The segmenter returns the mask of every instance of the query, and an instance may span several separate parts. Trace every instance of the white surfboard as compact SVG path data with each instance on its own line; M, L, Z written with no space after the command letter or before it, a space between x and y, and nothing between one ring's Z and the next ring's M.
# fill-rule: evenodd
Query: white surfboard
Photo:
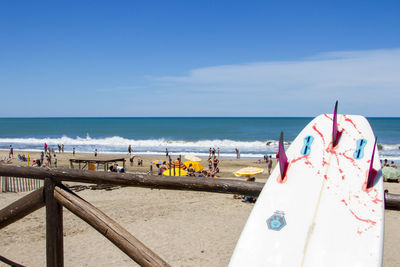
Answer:
M366 185L375 139L373 132L367 120L363 116L349 115L337 115L338 130L341 134L336 146L332 148L332 133L333 115L323 114L312 120L291 144L286 153L289 164L283 182L281 178L279 164L273 171L262 191L252 211L240 237L231 259L229 266L278 266L282 267L299 266L364 266L381 266L382 262L384 230L384 193L380 162L377 148L373 162L373 168L377 171L371 187L367 189Z

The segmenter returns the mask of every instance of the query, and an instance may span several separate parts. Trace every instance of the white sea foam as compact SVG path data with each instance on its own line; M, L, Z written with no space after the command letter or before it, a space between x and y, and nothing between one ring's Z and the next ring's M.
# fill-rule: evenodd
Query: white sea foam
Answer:
M92 138L88 136L84 138L80 137L72 138L65 136L58 138L0 138L0 144L28 145L33 146L43 146L44 142L51 146L56 146L63 143L66 146L90 146L116 148L127 148L129 144L136 148L158 148L158 150L168 148L173 148L177 149L182 148L195 148L198 150L203 150L211 147L234 150L236 148L252 151L259 151L266 150L267 147L272 148L277 148L277 141L274 140L268 141L268 147L266 141L239 141L224 139L226 140L203 140L191 141L177 140L157 139L139 140L129 139L117 136L102 138Z
M208 156L208 150L210 147L219 148L223 157L236 157L235 148L239 149L242 157L262 157L266 154L275 154L278 147L278 141L274 140L260 141L262 140L248 141L243 141L224 139L186 141L182 140L154 139L145 139L141 140L129 139L118 136L99 138L93 138L88 135L85 137L77 137L73 138L65 136L54 138L0 138L0 149L7 149L11 143L17 150L41 151L45 142L56 150L58 144L64 144L66 152L71 152L74 147L78 153L92 153L95 148L102 153L126 153L129 145L132 145L134 153L153 155L163 155L166 147L172 155L178 155L193 154L197 156L204 157ZM399 144L381 144L383 149L379 151L381 158L385 158L396 161L400 160L400 153ZM291 142L286 142L286 146Z

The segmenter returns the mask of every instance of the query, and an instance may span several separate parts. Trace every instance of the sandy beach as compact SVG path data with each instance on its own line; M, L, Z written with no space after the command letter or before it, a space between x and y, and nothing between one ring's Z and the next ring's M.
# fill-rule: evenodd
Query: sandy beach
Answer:
M145 244L173 266L227 266L238 238L254 204L244 203L227 194L133 188L124 188L110 190L85 190L77 193L114 219ZM75 215L64 209L64 254L65 266L135 266L134 262L104 237ZM45 266L45 212L43 208L0 230L0 255L27 266ZM400 232L396 228L400 223L400 214L395 211L386 211L384 260L383 267L400 266L399 253ZM232 172L246 166L253 166L268 169L265 163L258 164L257 159L228 159L222 158L220 162L221 178L245 179L234 176ZM104 159L123 157L127 159L127 171L145 173L149 171L151 162L156 159L165 160L165 156L140 156L143 161L143 166L137 166L137 157L131 167L127 155L101 155L97 158ZM0 193L0 208L4 207L28 193ZM73 157L71 153L57 153L58 168L69 168L69 160ZM400 185L386 182L385 187L392 193L400 194ZM257 177L257 181L265 182L269 176L266 171ZM22 152L15 151L13 165L27 165L18 160L15 155ZM93 154L77 154L75 158L93 157ZM29 152L31 159L41 158L38 153ZM8 156L8 151L0 151L0 159ZM206 164L205 158L201 163Z

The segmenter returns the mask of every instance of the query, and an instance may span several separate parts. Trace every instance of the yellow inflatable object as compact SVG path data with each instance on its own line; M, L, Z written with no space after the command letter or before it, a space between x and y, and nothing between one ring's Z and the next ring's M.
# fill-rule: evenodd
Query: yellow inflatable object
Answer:
M171 169L165 170L162 174L166 176L182 176L187 176L187 172L185 170L181 169L179 170L179 168L173 168ZM180 175L179 175L179 171L180 171Z

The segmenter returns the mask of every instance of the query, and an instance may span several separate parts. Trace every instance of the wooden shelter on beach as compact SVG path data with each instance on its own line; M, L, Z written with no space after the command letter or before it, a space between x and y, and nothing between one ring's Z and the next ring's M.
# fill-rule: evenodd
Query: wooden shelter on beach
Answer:
M123 168L125 168L126 163L125 165L126 160L123 158L103 159L85 158L87 159L78 158L80 159L69 159L70 163L70 168L74 170L74 163L78 163L78 169L82 169L95 170L95 166L103 165L104 171L107 171L109 167L109 164L115 164L118 162L122 162Z

